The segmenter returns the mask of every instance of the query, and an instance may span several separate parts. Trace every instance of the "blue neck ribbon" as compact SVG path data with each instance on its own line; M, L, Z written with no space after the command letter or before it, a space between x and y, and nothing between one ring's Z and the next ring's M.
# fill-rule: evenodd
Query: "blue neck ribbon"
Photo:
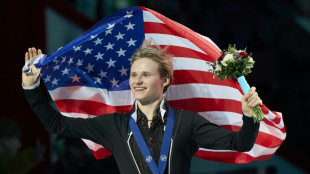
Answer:
M145 160L153 174L162 174L164 173L168 158L168 156L170 145L172 134L174 122L174 113L173 109L169 106L169 109L167 119L166 128L165 130L161 148L160 157L159 156L158 168L157 166L149 151L140 131L136 123L131 114L129 122L132 131L135 139L137 143L139 148L142 153Z

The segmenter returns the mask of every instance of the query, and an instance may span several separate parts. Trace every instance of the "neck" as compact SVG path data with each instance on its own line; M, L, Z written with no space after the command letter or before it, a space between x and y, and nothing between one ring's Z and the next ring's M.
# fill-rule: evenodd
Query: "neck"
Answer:
M144 102L138 101L138 105L140 110L147 116L148 120L152 120L156 112L156 111L160 104L162 100L162 98L157 100L156 100L152 102Z

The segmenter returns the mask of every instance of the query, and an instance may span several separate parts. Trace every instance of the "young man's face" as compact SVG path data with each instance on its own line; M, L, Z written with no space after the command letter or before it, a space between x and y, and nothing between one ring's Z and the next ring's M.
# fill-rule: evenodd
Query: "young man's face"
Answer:
M161 78L159 71L159 64L156 62L148 58L139 58L141 59L137 59L132 65L131 68L130 79L129 83L132 91L136 100L137 100L142 104L148 104L153 102L157 100L161 100L163 95L163 88L169 84L169 78Z

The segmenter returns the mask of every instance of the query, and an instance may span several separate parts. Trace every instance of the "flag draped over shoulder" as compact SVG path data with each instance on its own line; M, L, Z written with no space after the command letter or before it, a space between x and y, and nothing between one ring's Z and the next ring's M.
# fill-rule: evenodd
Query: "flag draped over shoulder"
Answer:
M238 83L234 80L219 81L218 78L213 78L213 74L208 71L211 67L205 62L214 62L220 55L220 50L211 40L152 10L142 7L132 7L118 11L101 21L75 40L40 60L37 67L41 67L41 76L52 98L60 111L67 116L89 118L115 112L130 112L134 99L129 86L130 59L133 53L142 43L144 39L152 38L159 45L163 47L168 46L167 52L173 55L174 62L174 80L172 85L168 90L165 95L170 105L176 108L197 112L203 117L218 125L237 132L242 126L241 98L243 94ZM232 163L245 163L255 160L262 160L270 158L285 139L286 133L281 113L270 111L266 106L261 105L266 118L261 123L257 139L252 150L248 152L239 152L227 150L213 150L200 148L195 156L201 158L217 161ZM112 154L100 145L88 140L84 140L97 159L104 158Z

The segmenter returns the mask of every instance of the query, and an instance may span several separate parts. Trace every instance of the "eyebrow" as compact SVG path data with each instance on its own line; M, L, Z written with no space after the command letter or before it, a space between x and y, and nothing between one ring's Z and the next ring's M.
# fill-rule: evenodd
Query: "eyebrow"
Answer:
M147 71L143 71L140 73L152 73L148 71ZM135 73L137 72L132 72L129 74Z

